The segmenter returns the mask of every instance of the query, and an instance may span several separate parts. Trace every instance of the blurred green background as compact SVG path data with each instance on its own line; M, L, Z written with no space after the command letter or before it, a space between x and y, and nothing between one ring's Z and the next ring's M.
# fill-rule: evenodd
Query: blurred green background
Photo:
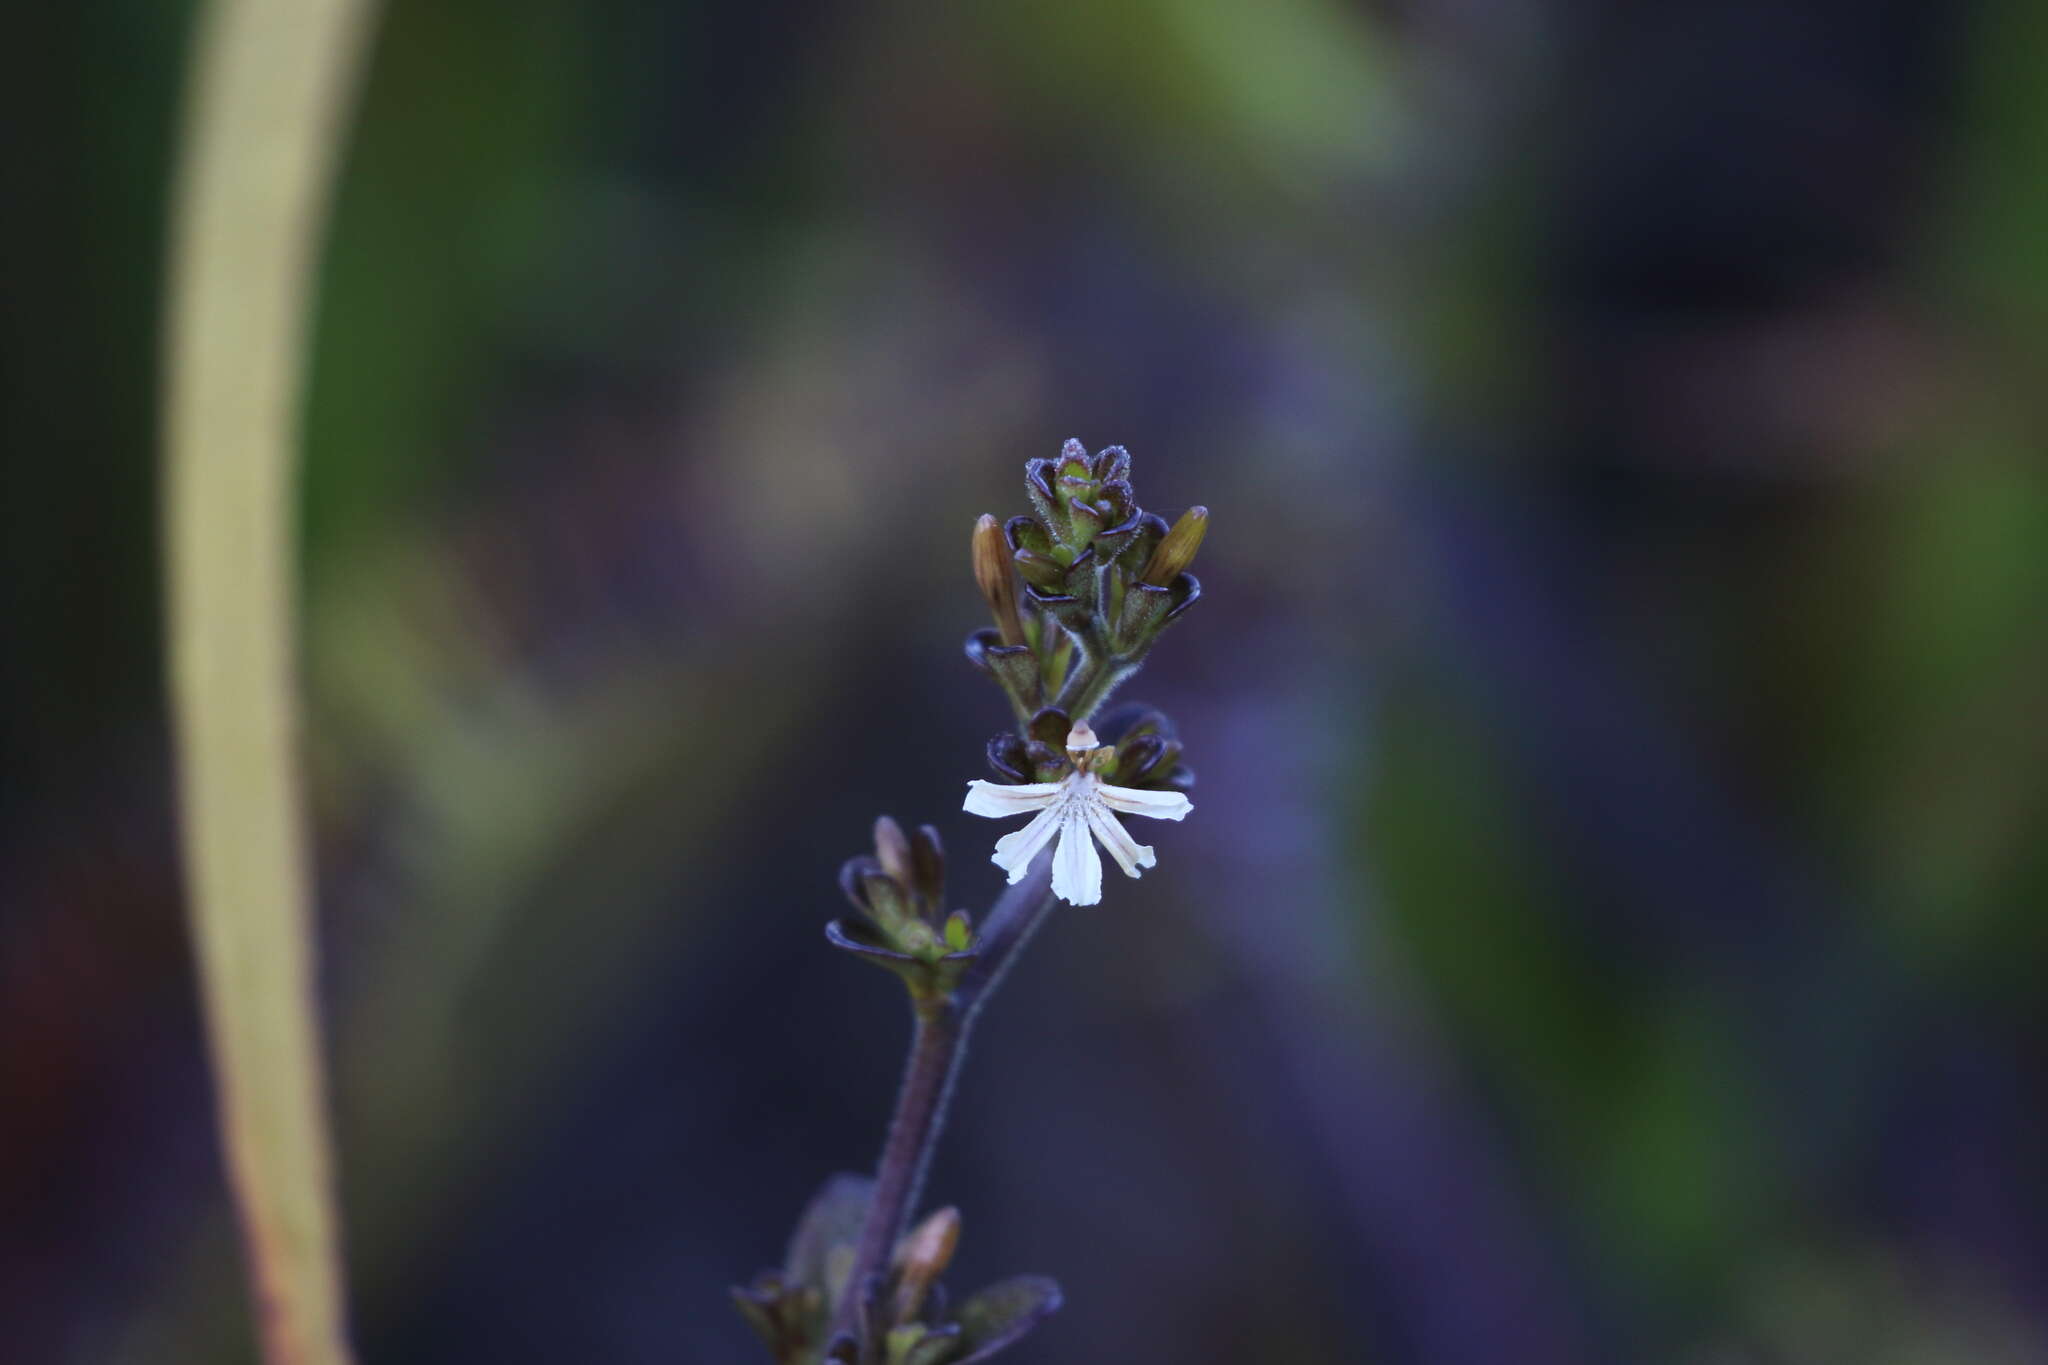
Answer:
M1172 0L1088 7L392 0L374 44L324 266L308 414L305 686L336 1121L357 1335L366 1362L744 1361L755 1349L723 1290L769 1262L814 1185L874 1158L907 1030L891 988L823 946L835 872L879 810L941 826L965 904L994 894L985 827L955 809L1005 708L958 656L981 611L965 562L972 518L1023 510L1020 464L1070 437L1129 446L1148 508L1211 507L1202 601L1130 692L1174 712L1200 777L1193 818L1158 835L1159 871L1053 923L988 1014L928 1194L965 1212L962 1283L1039 1270L1065 1283L1068 1308L1008 1360L1041 1361L2016 1363L2048 1359L2042 891L2048 890L2048 176L2048 10L2018 2L1431 0L1382 7ZM106 0L16 15L0 120L8 193L0 293L0 1308L10 1361L246 1361L249 1333L180 918L160 665L155 372L166 198L192 7Z

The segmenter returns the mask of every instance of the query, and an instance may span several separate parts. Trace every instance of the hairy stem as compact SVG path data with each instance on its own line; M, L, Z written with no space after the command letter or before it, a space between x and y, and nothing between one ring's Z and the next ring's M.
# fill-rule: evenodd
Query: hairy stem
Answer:
M1118 685L1136 671L1137 660L1103 654L1091 655L1087 667L1073 678L1061 699L1060 706L1077 724L1087 721Z
M1049 859L1043 857L1026 878L1001 896L984 919L976 964L950 997L918 1003L914 1032L901 1088L878 1168L873 1196L856 1248L855 1261L828 1337L859 1331L862 1305L871 1303L888 1267L889 1259L910 1218L944 1120L946 1107L971 1028L980 1009L1054 904L1049 887Z
M977 960L953 996L958 1007L971 1017L994 991L1012 962L1056 903L1050 892L1050 856L1043 854L1024 879L1004 892L983 920L977 938Z
M873 1302L879 1283L876 1277L886 1269L891 1252L903 1232L943 1122L944 1112L962 1054L968 1020L953 1002L942 1002L919 1010L901 1088L877 1172L872 1201L856 1247L855 1261L834 1325L834 1333L859 1328L859 1305Z

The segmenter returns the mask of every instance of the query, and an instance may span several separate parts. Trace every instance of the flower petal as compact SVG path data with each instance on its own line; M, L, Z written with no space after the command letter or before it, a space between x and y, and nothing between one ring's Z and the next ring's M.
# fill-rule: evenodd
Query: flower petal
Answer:
M1154 818L1180 821L1192 810L1192 804L1184 794L1178 792L1145 790L1102 784L1099 791L1101 801L1112 810Z
M1137 844L1109 810L1098 804L1091 803L1087 811L1089 825L1095 836L1128 876L1136 878L1141 875L1140 869L1155 866L1156 857L1152 848Z
M1060 787L1060 783L1043 783L1019 785L1006 785L975 779L969 783L969 791L962 808L966 812L993 818L1002 818L1044 808L1054 799Z
M1075 805L1062 812L1059 843L1053 856L1052 883L1054 894L1074 905L1099 904L1102 890L1102 872L1100 859L1095 850L1083 807Z
M1007 870L1010 885L1021 881L1038 853L1060 828L1061 814L1057 808L1049 807L1041 812L1027 825L1002 837L997 841L991 861Z

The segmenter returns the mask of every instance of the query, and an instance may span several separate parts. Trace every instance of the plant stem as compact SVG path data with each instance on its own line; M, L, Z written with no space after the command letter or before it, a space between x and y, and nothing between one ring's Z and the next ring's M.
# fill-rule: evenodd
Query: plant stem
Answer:
M218 0L201 8L180 148L166 298L164 452L166 628L187 908L231 1189L247 1253L263 1357L271 1365L345 1365L350 1359L317 1010L309 859L299 770L297 469L301 438L301 401L327 208L363 66L376 0Z
M1005 972L1056 903L1050 892L1050 857L1043 855L1022 881L1007 889L984 918L977 936L977 960L954 994L954 1001L970 1019L997 987Z
M980 1008L1000 983L1008 967L1055 904L1049 888L1049 859L1042 858L1025 879L1001 895L984 920L976 963L951 996L916 1003L914 1032L897 1103L878 1167L872 1200L856 1247L855 1260L827 1339L859 1329L861 1304L870 1303L908 1222L938 1138L969 1032Z
M878 1168L870 1207L856 1246L855 1260L835 1319L833 1335L859 1326L859 1305L872 1301L877 1275L885 1270L891 1253L906 1224L943 1121L944 1111L962 1055L967 1019L956 1004L946 1001L920 1008L896 1106Z
M1105 655L1090 657L1087 669L1073 677L1059 704L1077 724L1089 719L1116 687L1136 670L1137 660Z

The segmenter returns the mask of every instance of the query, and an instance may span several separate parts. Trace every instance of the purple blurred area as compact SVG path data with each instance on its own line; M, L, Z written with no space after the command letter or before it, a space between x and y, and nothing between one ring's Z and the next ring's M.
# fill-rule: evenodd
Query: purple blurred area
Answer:
M1200 778L1187 822L1148 830L1160 868L1052 921L985 1015L926 1194L966 1220L955 1290L1027 1270L1061 1280L1067 1307L1005 1361L1416 1365L1999 1365L2048 1359L2048 1052L2041 999L2048 864L2048 178L2048 11L2024 4L1515 0L1076 7L392 0L375 46L325 261L308 417L304 677L335 1119L357 1341L365 1362L744 1362L762 1357L724 1291L771 1263L812 1190L875 1159L909 1027L895 987L825 947L837 871L882 811L943 831L959 903L993 898L992 828L957 809L1007 708L958 648L983 617L966 558L974 517L1024 511L1021 465L1070 437L1129 446L1148 509L1211 508L1201 600L1127 692L1173 713ZM0 1359L57 1365L253 1359L183 928L161 681L154 394L163 220L191 9L102 0L17 16L4 112L0 389Z

